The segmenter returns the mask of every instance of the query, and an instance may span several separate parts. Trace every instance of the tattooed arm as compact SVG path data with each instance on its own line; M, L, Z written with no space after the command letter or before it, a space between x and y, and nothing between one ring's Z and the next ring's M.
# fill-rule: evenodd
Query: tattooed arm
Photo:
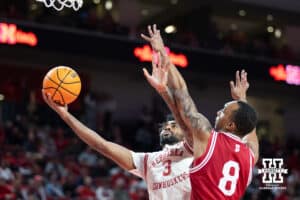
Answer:
M178 110L175 103L175 100L168 87L167 86L168 79L168 75L166 66L162 66L160 53L158 53L159 59L158 63L157 65L154 61L154 57L152 57L152 74L150 75L148 71L145 68L143 69L145 77L152 87L156 89L156 90L164 100L167 104L173 115L180 128L181 128L185 135L185 138L189 145L193 144L191 135L188 132L188 131L187 127L182 119Z
M179 73L176 68L171 62L170 59L165 50L164 44L161 37L160 32L156 27L156 25L151 26L148 26L148 30L149 36L142 34L141 33L141 37L150 43L155 53L152 58L153 59L152 64L152 72L151 76L145 68L144 70L144 74L151 86L155 88L156 90L164 100L168 106L172 113L176 121L185 134L185 138L189 145L193 146L192 136L187 127L182 119L178 110L176 106L175 100L171 91L169 88L170 86L179 88L183 86L186 87L184 81L180 75L175 77L175 73ZM158 61L156 64L155 60L156 55ZM177 81L178 77L182 79ZM169 69L169 73L167 72ZM163 74L165 74L163 78Z
M212 126L208 120L203 114L199 113L187 89L183 89L173 89L172 91L177 107L182 118L189 130L192 134L193 135L194 147L197 146L196 144L209 141L208 140L210 131L212 130Z
M184 130L186 138L190 144L195 144L194 139L202 141L206 141L210 135L206 133L211 131L211 126L209 122L202 114L198 113L195 105L188 92L186 84L183 78L175 66L171 62L169 57L166 52L162 39L160 35L160 31L156 27L156 25L148 26L149 36L142 34L142 38L151 43L152 48L160 54L161 58L160 62L162 66L157 69L165 69L166 76L168 77L165 85L165 89L163 93L157 88L158 86L153 84L149 81L151 76L144 71L146 77L149 82L160 94L168 105L171 110L177 121ZM196 136L192 133L196 133L197 138ZM172 110L170 107L173 107Z

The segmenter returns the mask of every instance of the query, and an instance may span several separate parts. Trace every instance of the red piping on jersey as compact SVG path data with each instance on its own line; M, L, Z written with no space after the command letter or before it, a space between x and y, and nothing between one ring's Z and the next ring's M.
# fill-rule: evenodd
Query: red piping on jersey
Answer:
M240 138L237 136L230 133L222 132L222 133L231 138L241 143L245 144L247 142L245 141L244 141ZM250 151L251 155L252 153L253 158L255 158L255 155L253 151L250 147L248 147Z
M241 141L243 140L237 136L230 133L224 132L220 132L223 134L224 134L229 137L239 142L244 144L246 142Z
M189 153L193 155L193 151L189 144L185 141L184 140L183 144L185 148Z
M255 159L255 155L253 151L250 147L248 147L252 156L254 160ZM254 162L253 162L254 163ZM253 164L254 165L254 164Z
M205 166L210 159L214 151L215 146L218 134L217 132L213 131L212 136L212 137L209 148L208 152L203 160L197 165L192 168L190 168L190 173L193 173L199 170Z
M254 162L254 158L253 155L250 154L253 152L249 151L249 156L250 160L249 164L250 162L249 172L247 184L248 187L251 182L252 180L252 170L253 166L252 161Z
M144 159L144 176L146 181L147 179L147 167L148 169L147 164L148 158L148 154L145 154Z

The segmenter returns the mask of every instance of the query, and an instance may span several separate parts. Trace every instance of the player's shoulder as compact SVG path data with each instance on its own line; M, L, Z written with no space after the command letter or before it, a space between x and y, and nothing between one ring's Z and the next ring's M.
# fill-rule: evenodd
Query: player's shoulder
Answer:
M219 139L220 138L221 138L231 142L237 142L243 144L245 144L245 141L241 140L243 139L239 137L238 136L228 132L216 132L216 133Z
M250 151L250 153L254 155L251 149L247 144L247 142L241 138L231 133L225 132L218 132L218 139L219 143L218 146L226 146L225 144L232 146L233 145L239 149L239 151L246 151L244 152Z

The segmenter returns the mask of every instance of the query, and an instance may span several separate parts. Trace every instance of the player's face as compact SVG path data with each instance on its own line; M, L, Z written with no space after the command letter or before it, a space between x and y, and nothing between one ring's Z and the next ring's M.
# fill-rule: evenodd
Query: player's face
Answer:
M232 126L234 125L232 121L232 113L236 110L238 109L238 105L236 101L232 101L227 103L226 103L222 109L217 112L217 116L215 122L215 130L220 131L227 131L232 132L234 127Z
M182 131L175 121L171 120L173 121L168 121L164 123L160 131L160 142L163 147L166 144L173 145L171 144L179 143L177 142L182 141L184 136Z

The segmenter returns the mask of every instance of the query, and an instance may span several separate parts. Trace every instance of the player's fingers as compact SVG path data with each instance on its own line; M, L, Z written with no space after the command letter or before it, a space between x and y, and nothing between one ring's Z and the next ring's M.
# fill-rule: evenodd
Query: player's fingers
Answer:
M230 81L230 86L231 90L233 90L235 86L234 85L234 81Z
M150 75L147 69L145 68L143 68L143 72L145 76L146 77L150 77Z
M247 73L244 69L243 71L242 74L242 83L246 85L248 84L247 77Z
M48 101L49 100L49 96L47 92L46 94L46 91L43 89L42 88L42 93L44 100Z
M141 34L141 37L147 41L150 42L151 40L151 38L143 34Z
M157 32L157 25L155 24L154 23L153 28L154 34L158 33Z
M152 37L153 36L153 32L150 25L148 25L148 31L150 36Z
M160 30L158 28L157 33L157 35L162 36L160 34Z
M240 74L241 80L242 82L245 81L245 70L243 69Z
M44 100L47 104L52 105L52 101L50 97L50 93L49 95L43 88L42 93L42 95Z
M44 89L42 89L41 93L42 91L42 96L45 101L47 101L47 99Z
M143 71L144 75L149 83L153 82L151 80L151 76L145 67L144 69L143 67Z
M237 86L240 85L240 73L238 69L236 72L236 84Z
M245 77L246 71L244 69L243 69L241 73L243 77L244 75Z

